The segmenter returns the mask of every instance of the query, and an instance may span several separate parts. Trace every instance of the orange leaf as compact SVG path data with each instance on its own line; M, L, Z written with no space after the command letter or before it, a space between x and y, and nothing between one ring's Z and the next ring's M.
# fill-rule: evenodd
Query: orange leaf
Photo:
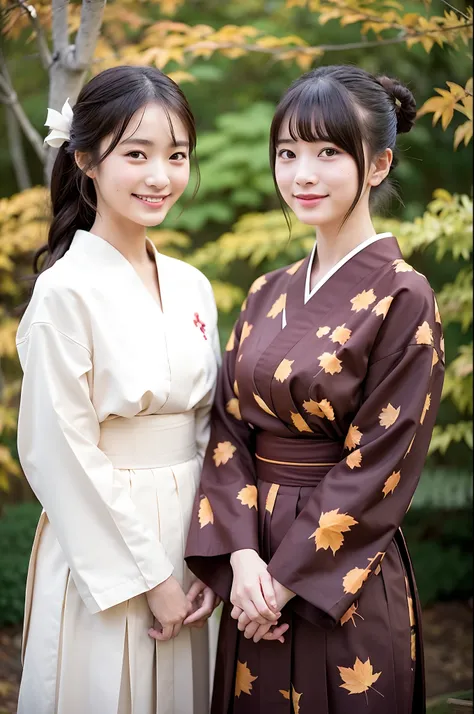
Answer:
M313 433L312 430L305 421L303 417L298 413L290 412L291 419L294 425L300 432L304 432Z
M265 505L265 510L272 515L275 503L279 488L279 484L272 484L268 492Z
M423 344L433 346L433 333L431 328L428 322L424 321L418 328L415 337L417 344Z
M239 697L242 692L249 695L251 694L252 686L252 682L258 678L257 676L253 676L247 666L247 662L241 663L238 659L236 673L235 692L235 696Z
M350 450L354 449L355 447L360 445L363 434L356 425L351 424L348 431L344 444L344 448Z
M311 399L308 401L303 402L303 406L306 411L310 414L317 416L321 418L326 418L330 421L334 421L335 417L334 411L332 406L328 400L324 399L318 402Z
M431 372L436 364L438 363L439 359L436 349L433 346L433 351L431 368Z
M386 408L385 406L379 415L379 424L387 429L394 424L397 420L399 416L400 412L400 407L396 408L389 403Z
M328 334L331 330L332 329L328 326L325 326L321 327L317 330L316 335L319 339L320 338Z
M300 714L300 708L299 701L302 695L302 693L297 693L293 686L292 689L292 701L294 712L294 714Z
M368 291L363 291L356 296L350 301L352 304L352 311L359 312L359 311L368 309L369 306L375 302L376 296L372 288Z
M256 279L252 284L249 291L252 294L254 294L260 290L267 282L266 276L264 275Z
M242 420L242 418L240 412L239 400L237 398L233 398L231 399L230 399L226 406L226 411L233 416L238 420Z
M403 272L411 272L414 270L412 266L408 264L405 260L401 259L396 259L398 260L393 261L392 265L393 265L396 273Z
M281 693L285 699L290 700L290 694L289 690L279 690L279 693Z
M393 296L387 296L379 301L376 305L372 310L377 316L381 316L385 319L391 304L393 300Z
M253 393L254 398L259 407L266 413L270 415L271 416L276 417L276 416L270 409L259 395Z
M342 617L340 621L341 626L345 624L349 621L353 621L352 622L355 628L356 624L353 616L357 615L360 619L365 620L357 611L358 607L358 603L353 603Z
M420 419L420 423L423 424L424 420L429 409L431 405L431 393L427 394Z
M223 464L225 465L229 460L233 458L233 455L237 448L229 441L224 442L219 442L214 450L213 459L217 467Z
M200 501L198 517L201 528L209 524L214 524L214 517L212 509L209 501L207 497L203 497Z
M236 396L239 397L239 390L237 380L234 380L234 382L233 389Z
M362 458L362 454L360 449L356 449L358 450L354 451L346 457L346 463L348 467L352 470L361 466Z
M241 334L240 343L240 347L241 347L244 341L250 334L253 328L253 325L249 324L246 320L243 325Z
M380 676L381 672L374 674L373 669L369 657L364 664L357 656L353 668L338 667L343 684L338 686L349 691L349 694L357 694L366 692L377 681Z
M411 658L414 662L416 659L416 632L412 630L411 635Z
M292 371L292 365L294 362L294 360L283 359L277 368L274 375L275 379L281 383L285 381L290 375Z
M401 475L400 471L396 472L393 472L387 479L384 486L383 490L384 498L390 493L394 494L393 493L398 484L400 480Z
M258 494L257 487L253 485L247 485L242 489L240 490L236 498L241 501L242 505L246 505L250 509L254 508L257 509L257 500Z
M347 514L339 514L339 508L331 511L321 514L319 521L319 527L308 538L315 537L316 551L331 548L334 556L343 544L345 538L342 534L358 523L353 517Z
M326 352L318 357L320 366L323 368L326 373L333 375L342 371L342 361L338 359L335 352L332 353Z
M234 349L235 343L235 329L233 329L227 342L225 350L227 351L231 351Z
M370 572L368 568L363 569L356 567L351 570L344 576L343 581L343 588L345 593L356 594L360 589L367 578Z
M279 298L275 301L270 310L267 314L267 317L274 319L282 312L285 307L286 303L286 294L281 294Z
M335 328L330 337L331 341L335 343L337 342L342 345L346 343L350 337L352 333L351 329L346 328L344 324Z
M286 273L290 275L294 275L298 270L304 261L304 259L301 259L301 260L295 263L286 270Z

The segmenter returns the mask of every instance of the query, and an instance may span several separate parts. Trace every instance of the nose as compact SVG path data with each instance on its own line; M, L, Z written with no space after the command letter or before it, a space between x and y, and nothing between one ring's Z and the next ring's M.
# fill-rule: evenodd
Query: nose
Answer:
M297 185L302 186L315 185L319 182L319 178L317 174L316 169L314 162L301 160L298 164L297 169L295 176L295 181Z
M153 187L157 189L161 190L168 186L170 182L166 165L161 161L157 161L149 165L148 175L145 179L145 183L147 187Z

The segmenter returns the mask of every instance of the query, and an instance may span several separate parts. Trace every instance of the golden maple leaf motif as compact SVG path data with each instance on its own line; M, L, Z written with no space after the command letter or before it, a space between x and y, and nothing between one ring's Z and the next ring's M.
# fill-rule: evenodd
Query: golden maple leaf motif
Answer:
M231 351L234 349L235 343L235 329L232 329L232 331L228 340L225 350L227 351Z
M350 329L346 328L344 323L343 325L336 327L330 336L331 341L343 345L347 342L353 332Z
M214 517L212 509L209 501L207 497L203 497L200 501L198 516L200 527L201 528L209 524L214 524Z
M237 380L234 380L233 389L234 393L238 399L239 396L239 390Z
M360 445L363 434L356 425L351 424L347 433L344 443L344 448L350 450L354 449L355 447Z
M433 346L433 333L431 328L428 322L424 321L418 328L416 333L415 338L417 344L423 344Z
M431 405L431 395L432 394L428 393L425 399L425 401L420 419L420 423L423 424L427 413Z
M240 349L247 336L248 338L253 328L253 325L249 324L246 320L243 325L241 334L240 343Z
M379 301L371 311L378 316L382 316L384 320L386 316L393 300L393 296L387 296Z
M282 383L289 377L292 372L292 365L294 362L294 360L283 359L280 363L275 372L274 376L276 380Z
M315 537L316 551L320 549L331 549L334 556L341 547L344 541L343 533L351 530L349 529L358 523L353 517L348 514L340 514L338 508L321 514L319 521L319 527L310 535L308 539Z
M363 310L367 310L370 305L374 303L377 298L372 288L368 291L363 291L349 301L353 304L351 310L357 312Z
M438 304L436 298L437 297L434 297L435 315L435 321L440 324L441 324L441 318Z
M247 666L247 662L243 663L238 660L237 663L236 675L235 690L235 696L239 697L242 692L248 695L252 694L251 693L252 687L252 682L256 680L258 677L252 675L250 670Z
M392 264L394 268L396 273L403 272L411 272L415 269L404 260L402 259L398 259L392 262Z
M294 275L298 270L304 261L304 259L301 259L301 260L295 263L289 267L286 271L286 273L290 275Z
M354 616L356 616L363 620L365 619L357 612L358 607L358 603L353 603L348 609L345 614L341 617L340 622L341 626L352 620L354 627L356 627Z
M312 433L312 430L301 415L297 413L290 412L291 419L295 427L301 432L305 432Z
M290 694L289 690L279 690L279 693L281 693L285 699L289 700L290 698Z
M416 432L412 439L410 443L404 456L405 459L406 457L410 452L416 437Z
M239 401L237 398L233 398L228 401L226 407L226 411L233 416L238 420L242 420L240 409Z
M346 458L346 463L349 468L353 469L361 467L362 459L362 454L360 449L358 449L349 454Z
M438 363L439 359L436 349L433 346L433 351L431 369L431 373L432 373L434 366Z
M360 589L367 578L368 578L370 571L368 568L363 569L361 568L355 567L346 574L343 579L343 588L345 593L357 594Z
M407 596L408 609L409 613L409 621L410 627L414 627L416 624L416 622L412 598L409 596Z
M300 714L300 707L299 703L302 693L297 692L291 684L291 696L293 707L294 714ZM280 692L286 700L290 700L290 690L279 690L279 694Z
M267 282L266 276L262 275L253 282L250 288L249 292L250 294L254 294L258 292Z
M321 327L317 330L316 335L319 339L320 338L328 334L331 330L332 329L328 326L325 326Z
M326 418L330 421L334 421L335 417L334 410L329 400L325 399L318 402L314 400L310 399L311 400L303 402L303 406L306 411L310 414L317 416L321 418Z
M229 441L224 442L219 442L214 450L213 460L214 460L216 466L225 465L229 460L233 458L233 455L237 448Z
M373 689L372 685L377 681L381 674L381 672L374 674L372 665L368 657L364 664L357 656L353 668L338 667L343 684L338 686L345 689L351 694L358 694L366 692L369 689Z
M412 630L411 635L411 657L412 661L416 661L416 632Z
M237 498L242 504L248 506L249 509L255 508L257 511L257 503L258 493L256 485L247 485L238 492Z
M253 393L253 396L255 400L258 405L263 411L271 416L276 417L276 416L269 408L261 397L255 393Z
M318 357L320 366L324 369L325 373L333 375L342 371L342 361L338 359L335 352L332 353L326 352Z
M282 312L286 305L286 293L280 295L278 299L274 302L270 310L267 314L267 317L274 319Z
M398 484L400 480L401 475L400 471L396 472L395 471L386 479L383 490L384 498L390 493L394 494L393 493Z
M386 407L383 408L379 415L379 422L381 426L387 429L394 424L397 420L399 416L400 412L400 407L396 408L389 403Z
M271 484L270 488L267 495L265 506L265 510L272 515L275 503L279 488L279 484Z
M246 297L243 302L241 306L240 311L242 312L246 310L248 301L248 297Z

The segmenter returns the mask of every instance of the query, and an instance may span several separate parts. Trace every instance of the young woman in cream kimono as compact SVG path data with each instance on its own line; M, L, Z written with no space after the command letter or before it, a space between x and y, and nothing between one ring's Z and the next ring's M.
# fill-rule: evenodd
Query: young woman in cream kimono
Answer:
M18 714L207 714L209 707L209 665L207 620L217 601L212 591L191 575L183 560L184 544L208 434L208 418L219 358L215 303L209 281L193 267L158 253L146 236L146 227L160 224L189 181L189 160L196 141L193 114L178 86L155 68L117 67L97 75L81 92L73 112L67 102L61 114L50 109L47 124L53 128L46 141L59 149L53 171L51 187L53 219L33 295L19 327L17 345L24 374L18 430L19 455L27 478L44 509L34 542L27 585L23 648L24 664Z

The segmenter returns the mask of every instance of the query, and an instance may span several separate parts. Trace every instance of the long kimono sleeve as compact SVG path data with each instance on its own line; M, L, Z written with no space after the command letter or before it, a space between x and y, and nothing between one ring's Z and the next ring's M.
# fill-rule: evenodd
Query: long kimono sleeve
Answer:
M267 567L271 575L298 595L293 601L293 607L323 627L332 629L356 599L380 564L409 506L420 477L428 449L441 395L443 379L443 363L439 325L435 326L434 311L418 319L409 343L399 350L398 333L391 330L389 320L375 358L369 363L361 404L350 425L345 442L344 458L330 470L315 490L279 545ZM396 324L409 325L413 316L399 312Z
M26 337L17 343L24 374L18 428L18 445L20 460L30 485L41 503L62 549L79 593L90 613L101 611L151 589L171 575L173 567L160 543L141 521L128 494L114 484L113 465L98 447L100 427L90 396L88 379L92 369L91 355L88 349L46 322L38 322L31 326Z
M211 415L211 434L204 461L200 484L195 500L185 555L187 563L191 570L224 600L229 599L232 582L232 570L230 564L230 554L235 551L248 548L258 551L258 525L256 508L251 507L252 498L256 504L257 493L255 471L253 460L253 431L240 417L238 395L235 383L235 365L239 344L244 338L242 331L244 324L242 316L238 321L228 342L218 377L215 397ZM249 508L242 509L242 499L249 499ZM234 529L229 524L239 524Z

